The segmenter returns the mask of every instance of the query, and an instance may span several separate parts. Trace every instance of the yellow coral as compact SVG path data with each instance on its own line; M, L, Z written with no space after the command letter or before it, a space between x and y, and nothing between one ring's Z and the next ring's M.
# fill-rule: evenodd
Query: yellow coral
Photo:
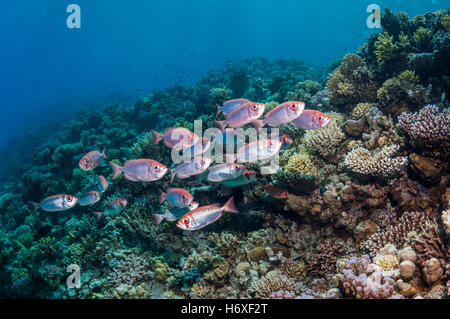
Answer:
M370 103L360 103L356 105L356 106L352 111L352 118L356 120L360 119L361 118L372 108L376 106L376 104Z
M289 172L297 172L303 174L309 174L313 175L317 173L317 169L313 162L312 161L309 155L305 153L297 153L290 157L285 169Z
M441 20L441 23L443 27L444 27L447 32L450 32L450 15L446 14L448 15L443 16Z
M210 298L214 298L213 294L214 292L214 286L205 282L200 282L202 283L195 283L191 288L191 293L192 297L196 298L205 299Z
M384 270L394 270L398 268L399 268L399 261L396 256L390 255L383 255L378 258L375 264L382 268Z
M430 31L429 30L422 27L420 27L414 32L413 37L416 44L418 48L426 48L429 44L432 38L432 35Z
M401 80L408 82L412 84L418 84L419 82L419 77L414 71L410 70L407 70L403 72L397 77Z
M399 53L399 48L395 43L394 45L393 36L391 36L386 32L382 32L378 37L375 43L375 49L374 53L376 56L377 60L380 65L383 65L397 57Z
M345 138L345 134L343 132L341 128L336 121L332 121L326 127L318 130L311 130L306 133L304 137L304 141L307 146L312 150L316 152L325 157L334 154L338 147Z

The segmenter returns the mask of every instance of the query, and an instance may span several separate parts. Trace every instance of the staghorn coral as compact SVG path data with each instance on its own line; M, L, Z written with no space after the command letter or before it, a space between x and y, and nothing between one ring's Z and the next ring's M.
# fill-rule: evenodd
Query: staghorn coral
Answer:
M354 149L345 155L344 165L348 167L353 172L364 175L381 177L386 178L392 177L393 175L397 174L407 165L408 161L406 157L392 157L399 149L398 145L384 146L378 153L372 155L367 149L360 147Z
M400 49L398 45L394 44L394 38L386 32L382 32L384 33L379 34L377 39L375 43L375 49L374 53L376 57L379 64L384 65L397 59L400 54Z
M434 105L427 105L419 111L414 113L402 113L398 118L399 124L408 135L414 148L421 150L426 154L433 156L446 158L449 154L450 144L450 110L447 108L440 112L438 106Z

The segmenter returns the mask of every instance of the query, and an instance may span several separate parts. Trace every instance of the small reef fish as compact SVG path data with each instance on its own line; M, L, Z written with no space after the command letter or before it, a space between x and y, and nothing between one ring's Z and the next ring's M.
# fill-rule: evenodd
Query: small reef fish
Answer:
M185 149L190 147L196 144L201 138L195 134L187 129L183 127L172 127L165 129L164 134L161 134L153 130L152 129L152 133L154 138L154 145L158 144L162 139L164 144L165 145L170 148L173 148L177 150Z
M213 161L211 159L206 157L197 156L187 163L183 163L179 165L174 169L170 170L170 177L171 183L176 175L180 179L184 179L196 175L200 174L207 170L210 165Z
M237 154L227 154L225 155L227 162L232 161L236 161L242 163L249 163L253 162L266 160L272 157L278 153L281 148L282 144L279 140L273 139L260 139L244 146L238 149Z
M92 191L85 193L81 196L80 196L78 201L78 205L83 206L91 206L98 202L100 199L100 193L95 191Z
M241 164L231 163L223 163L225 164L221 164L208 168L209 172L207 178L208 181L213 182L221 182L227 180L234 179L244 174L245 170L245 166Z
M310 110L308 109L303 111L303 112L299 117L289 123L298 128L306 129L307 130L311 130L323 128L327 126L331 120L330 117L323 113L315 110Z
M245 104L240 107L229 113L225 121L216 121L214 122L222 132L226 127L239 128L249 123L263 115L265 108L265 104L259 103L252 103L254 102Z
M95 178L95 182L91 185L87 187L84 191L84 193L89 193L87 192L93 191L101 193L104 193L107 189L109 185L108 181L101 175L100 175Z
M177 221L177 220L183 216L188 212L198 207L200 203L196 202L191 202L191 204L187 207L181 208L177 208L173 207L165 210L164 214L152 214L154 220L156 224L157 225L158 225L164 220L171 222Z
M115 214L120 212L126 207L128 203L127 200L118 199L120 200L115 200L110 202L106 205L105 210L102 212L94 212L93 214L97 220L98 221L100 220L102 216L107 216Z
M280 199L287 199L289 196L289 192L288 192L280 186L271 184L266 184L268 185L260 185L259 187L263 189L269 194L275 198Z
M211 140L203 138L202 139L198 141L198 142L189 148L185 149L183 155L186 154L189 156L195 156L200 155L207 151L211 146Z
M127 160L122 167L112 162L110 164L113 170L113 179L122 172L127 180L136 182L139 181L147 182L150 181L155 181L160 179L167 173L168 169L166 166L154 160L148 159L137 159L133 160Z
M34 211L41 209L47 212L55 212L68 210L76 205L78 201L77 197L70 195L62 194L58 194L60 195L55 195L48 197L44 199L39 203L32 202L34 207Z
M276 134L271 134L269 137L269 139L274 140L274 139L277 140L277 139L284 145L290 145L294 142L293 141L288 135L284 134L280 135Z
M86 154L80 159L79 163L79 167L85 171L92 170L99 166L101 158L107 159L105 152L106 149L104 149L103 152L99 152L98 150L92 151Z
M243 186L256 182L256 173L255 171L245 170L244 174L234 179L229 180L225 180L219 183L222 185L220 189L218 189L218 195L221 197L231 194L231 189L234 188Z
M168 200L169 204L177 208L182 208L187 207L191 204L193 200L193 196L188 192L185 190L181 188L169 188L168 190L167 188L167 193L163 192L162 191L159 197L159 202L161 205L164 201Z
M217 105L218 110L217 111L216 117L221 113L222 113L226 116L233 111L238 108L247 103L251 103L251 101L247 99L232 99L234 100L229 100L224 102L222 106Z
M299 117L302 113L305 106L305 102L289 101L279 105L270 111L266 114L264 119L260 120L252 120L252 124L258 132L263 126L267 125L271 127L277 127L284 124L288 123Z
M219 204L215 204L199 207L190 211L186 214L177 222L176 226L184 230L188 230L192 231L201 229L213 223L222 217L225 211L234 213L238 213L238 210L236 208L233 196L222 206Z

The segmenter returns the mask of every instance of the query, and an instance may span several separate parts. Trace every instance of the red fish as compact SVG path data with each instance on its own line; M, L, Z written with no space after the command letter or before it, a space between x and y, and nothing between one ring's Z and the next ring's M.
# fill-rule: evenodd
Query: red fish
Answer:
M283 145L288 144L286 145L290 145L294 142L293 141L288 135L284 134L280 135L276 134L271 134L269 137L269 139L273 140L273 139L277 140L278 139Z
M230 113L236 109L247 103L251 103L251 101L247 99L235 99L233 100L229 100L224 102L222 106L217 105L218 110L216 116L217 117L221 112L225 115L227 116Z
M234 161L236 160L240 163L249 163L253 162L266 160L272 157L278 153L281 148L282 144L279 140L264 139L260 139L244 146L238 149L237 154L227 154L225 155L227 162Z
M207 178L208 181L215 182L222 182L222 181L234 179L242 175L245 171L245 166L241 164L231 163L223 163L225 164L220 164L209 168L209 172Z
M303 111L305 106L305 102L289 101L284 103L283 103L268 112L263 120L253 120L252 123L257 131L266 125L273 127L277 127L283 124L288 123L297 118L301 115Z
M105 153L105 149L104 148L103 152L99 152L98 150L92 151L86 154L80 159L79 163L79 167L84 170L88 171L93 169L99 166L101 158L103 158L107 159L107 157Z
M154 160L148 159L137 159L133 160L129 160L125 162L123 167L120 166L112 162L110 164L113 170L113 179L122 172L124 173L124 176L127 180L136 182L139 181L147 182L150 181L155 181L160 179L166 174L168 170L166 166Z
M265 104L252 102L243 105L230 113L228 115L225 121L215 121L214 123L218 126L221 131L224 131L227 126L233 128L239 128L257 119L264 114Z
M166 199L169 203L169 204L175 207L180 208L188 207L191 203L193 201L193 197L190 193L185 190L181 188L169 188L168 190L167 188L167 193L163 192L162 191L159 197L159 202L161 205Z
M179 165L174 169L170 170L171 183L176 175L180 179L184 179L199 174L203 173L210 165L212 161L211 159L206 157L196 156L190 161Z
M154 138L154 144L160 143L159 141L163 140L164 145L170 148L173 148L177 150L185 149L191 147L201 139L197 135L187 129L183 127L174 127L168 128L164 131L164 134L160 134L152 129L152 133Z
M289 192L288 192L280 186L271 184L266 184L268 185L260 185L259 187L263 189L269 194L275 198L280 199L287 199L289 196Z
M302 114L297 118L289 123L296 127L308 130L311 130L323 128L327 126L331 120L330 117L323 113L315 110L304 110Z
M226 211L234 213L239 213L235 205L233 196L222 206L219 204L215 204L199 207L190 211L185 215L177 222L176 226L184 230L189 230L191 231L198 230L209 225L213 223L222 217L224 212Z

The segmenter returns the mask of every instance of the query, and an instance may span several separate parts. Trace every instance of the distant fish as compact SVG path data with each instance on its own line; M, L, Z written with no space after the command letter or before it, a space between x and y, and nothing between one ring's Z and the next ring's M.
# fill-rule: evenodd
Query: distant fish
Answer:
M55 212L68 210L76 205L78 201L77 197L70 195L62 194L58 194L60 195L55 195L48 197L44 199L39 203L32 202L34 207L34 211L41 209L47 212Z
M305 106L305 102L289 101L279 105L266 114L264 120L253 120L252 123L257 131L266 125L273 127L277 127L283 124L288 123L297 118L301 115L303 111Z
M219 204L215 204L199 207L195 209L190 211L185 215L177 222L176 226L184 230L188 230L192 231L201 229L213 223L222 217L225 211L235 213L239 212L238 211L235 205L233 196L222 206Z
M233 111L238 108L247 103L251 103L251 101L247 99L236 99L232 100L229 100L224 102L222 106L217 105L217 112L216 117L221 113L222 113L226 116Z
M225 163L221 164L208 168L209 172L207 178L208 181L213 182L222 182L222 181L234 179L244 174L245 166L241 164L233 163Z
M180 208L188 207L191 203L193 200L193 196L187 191L181 188L169 188L168 190L167 188L167 193L163 192L162 191L159 197L159 202L160 204L167 200L171 205L175 207Z
M249 163L266 160L274 156L280 151L282 144L278 139L261 139L254 142L248 144L238 149L237 154L225 154L227 162L232 161L236 161L240 163Z
M274 133L269 135L269 139L274 140L278 140L284 145L290 145L294 142L293 141L288 135L284 134L280 135Z
M109 185L108 181L101 175L100 175L95 178L95 182L89 186L84 190L84 193L87 193L91 191L95 191L97 192L104 193L107 189Z
M164 131L164 135L152 130L152 132L154 139L154 144L158 144L162 139L164 144L165 145L170 148L173 148L177 150L185 149L190 147L197 143L201 139L197 135L185 128L181 127L171 127L173 128L168 128Z
M98 221L100 220L102 216L106 216L113 215L120 212L126 207L128 203L127 200L123 200L119 199L120 200L115 200L110 202L106 205L105 210L102 212L94 212L93 214L97 220Z
M158 225L164 220L171 222L177 221L177 220L183 216L188 212L198 207L200 203L196 202L191 202L191 203L188 207L182 208L177 208L173 207L165 210L164 214L152 214L154 220L156 224L157 225Z
M280 199L287 199L289 196L289 192L288 192L280 186L271 184L266 184L268 185L260 185L259 187L263 189L269 194L275 198Z
M85 193L79 197L78 204L78 205L83 206L91 206L98 202L99 201L101 196L99 192L94 191L90 191L90 192Z
M176 175L180 179L184 179L196 175L200 174L207 170L212 162L211 158L197 156L187 163L183 163L179 165L174 169L170 170L170 176L171 183Z
M225 121L217 121L213 122L219 127L219 129L223 131L227 127L235 128L239 128L245 125L250 123L254 120L258 119L259 117L263 115L265 108L265 104L250 102L252 103L247 103L229 113Z
M327 126L331 120L330 117L323 113L315 110L304 110L300 117L290 122L290 124L296 127L308 130L311 130L323 128Z
M86 154L80 159L79 163L79 167L84 170L90 170L94 169L100 165L100 162L101 158L107 159L107 157L105 153L105 149L104 148L103 152L97 151L99 150L92 151Z
M168 170L166 166L154 160L148 159L137 159L133 160L127 160L122 167L112 162L110 164L113 170L113 178L117 177L121 172L124 173L125 179L136 182L141 181L146 182L159 180L166 174Z

